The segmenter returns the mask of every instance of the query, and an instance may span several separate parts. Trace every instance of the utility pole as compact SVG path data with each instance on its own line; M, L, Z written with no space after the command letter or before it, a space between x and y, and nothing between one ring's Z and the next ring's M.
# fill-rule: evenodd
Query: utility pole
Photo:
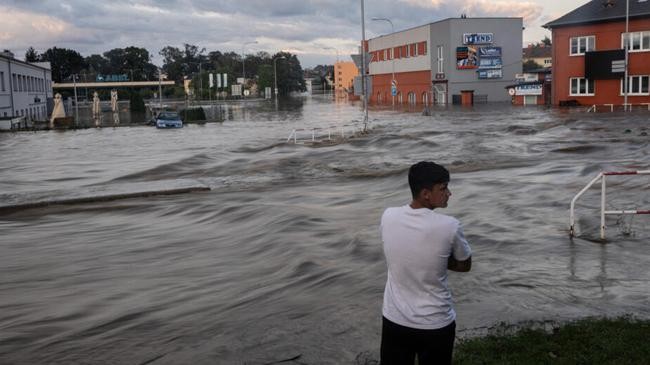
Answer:
M277 62L275 62L279 59L286 59L286 57L282 56L275 58L273 62L274 66L274 92L276 102L278 98L277 73Z
M77 75L75 74L72 75L73 79L74 92L75 112L75 124L78 125L79 125L79 120L78 105L77 90L76 83L76 79Z
M364 132L368 131L367 130L368 118L368 98L367 91L366 68L366 56L365 43L366 39L365 34L365 21L364 4L364 0L360 0L361 4L361 14L362 36L361 52L362 66L362 83L363 95L364 117Z
M628 80L628 74L627 65L629 58L630 42L632 41L632 37L630 37L630 0L625 0L625 79L623 79L623 110L627 111L627 94L629 90L630 86L630 80Z

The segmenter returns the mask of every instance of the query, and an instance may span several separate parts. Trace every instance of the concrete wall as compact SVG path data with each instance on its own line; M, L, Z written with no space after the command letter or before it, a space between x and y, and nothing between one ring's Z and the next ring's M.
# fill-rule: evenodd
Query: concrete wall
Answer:
M382 49L393 48L399 46L426 41L429 42L429 37L428 24L414 28L390 34L369 40L369 52ZM395 72L408 72L429 70L431 66L430 58L425 56L394 59ZM385 60L370 63L369 70L371 75L392 73L393 60ZM430 50L431 49L427 49L427 56ZM387 28L390 25L386 24Z

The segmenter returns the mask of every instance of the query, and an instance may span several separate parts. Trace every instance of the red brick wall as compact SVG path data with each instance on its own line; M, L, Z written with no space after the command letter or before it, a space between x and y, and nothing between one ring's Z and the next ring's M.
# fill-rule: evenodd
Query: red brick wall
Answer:
M423 104L422 94L426 92L429 106L432 102L431 87L432 76L430 71L418 71L416 72L410 72L396 73L395 77L398 87L398 92L402 93L402 104L408 104L408 94L413 91L416 96L416 100L417 104ZM372 83L373 89L372 94L369 99L370 103L374 104L378 104L378 94L381 94L381 104L389 105L392 103L391 88L391 84L392 74L372 75ZM396 95L395 104L399 103L399 99Z
M555 106L561 101L573 99L584 105L603 104L611 103L621 105L625 99L620 94L620 80L595 80L594 87L595 96L570 96L570 77L584 77L584 56L570 56L570 37L595 35L595 51L621 49L621 35L625 30L625 22L612 22L589 25L554 28L552 32L553 50L553 72L552 101ZM650 75L650 52L629 53L629 75ZM650 19L629 20L629 32L650 31ZM650 96L628 96L628 103L638 104L650 102Z

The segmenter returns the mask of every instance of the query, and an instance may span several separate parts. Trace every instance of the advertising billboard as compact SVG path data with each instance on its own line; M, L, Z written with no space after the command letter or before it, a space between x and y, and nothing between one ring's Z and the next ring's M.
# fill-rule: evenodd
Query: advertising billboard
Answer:
M457 69L474 69L478 68L478 63L477 50L473 47L465 46L463 47L457 47L456 49Z

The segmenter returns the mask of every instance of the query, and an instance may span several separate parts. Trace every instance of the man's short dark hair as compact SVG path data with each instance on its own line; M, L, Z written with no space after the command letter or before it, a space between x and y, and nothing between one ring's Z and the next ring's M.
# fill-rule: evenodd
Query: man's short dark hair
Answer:
M444 183L448 183L450 179L449 171L444 167L433 162L427 161L421 161L411 166L409 170L408 179L413 198L418 196L422 189L431 189L435 184Z

